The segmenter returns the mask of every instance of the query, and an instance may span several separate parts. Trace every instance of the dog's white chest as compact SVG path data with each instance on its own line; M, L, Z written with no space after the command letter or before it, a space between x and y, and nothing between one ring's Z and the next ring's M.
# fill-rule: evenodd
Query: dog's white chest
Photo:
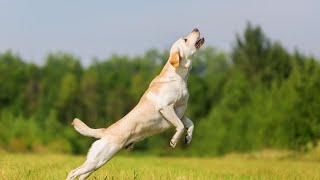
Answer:
M186 86L187 85L185 85L181 86L181 89L177 92L177 96L176 105L181 105L179 104L187 103L189 96L188 90Z
M157 109L161 109L166 106L171 105L177 106L182 104L187 103L189 96L188 90L186 85L187 84L182 81L178 81L170 83L164 85L160 88L158 92L154 92L152 91L148 92L147 97L150 100L154 103Z

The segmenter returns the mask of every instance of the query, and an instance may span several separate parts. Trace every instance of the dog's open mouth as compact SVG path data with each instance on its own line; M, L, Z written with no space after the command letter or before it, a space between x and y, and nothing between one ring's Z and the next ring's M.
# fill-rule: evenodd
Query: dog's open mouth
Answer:
M199 38L195 44L196 49L198 49L203 45L205 41L204 38L200 38L200 40Z

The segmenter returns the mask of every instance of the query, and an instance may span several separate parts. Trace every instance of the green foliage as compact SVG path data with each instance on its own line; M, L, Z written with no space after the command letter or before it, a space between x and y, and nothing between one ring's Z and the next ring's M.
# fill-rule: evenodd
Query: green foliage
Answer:
M190 96L189 106L186 114L195 122L195 130L194 139L189 148L180 144L174 152L169 148L168 142L174 131L169 131L155 136L136 144L135 150L159 155L182 154L206 156L222 154L235 151L243 152L252 151L268 148L278 148L300 150L309 150L318 145L320 136L320 64L315 58L302 55L299 51L291 52L287 51L280 43L271 41L263 32L261 28L248 24L242 35L237 35L232 51L228 54L211 47L204 48L194 58L192 71L188 80ZM150 82L161 70L168 57L168 51L161 52L151 49L142 56L131 57L114 55L107 59L96 59L89 67L82 67L78 58L72 55L63 53L49 54L43 66L24 62L19 56L8 51L0 55L0 148L8 151L21 152L31 151L40 152L85 153L93 139L85 138L75 132L70 124L73 118L78 117L92 127L105 127L120 119L134 107L147 88Z

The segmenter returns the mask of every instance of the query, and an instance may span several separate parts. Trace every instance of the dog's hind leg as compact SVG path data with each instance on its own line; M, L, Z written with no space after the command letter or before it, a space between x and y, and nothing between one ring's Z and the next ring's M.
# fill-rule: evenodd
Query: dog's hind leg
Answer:
M112 158L121 148L122 147L114 143L108 142L108 140L106 139L101 139L96 141L92 144L92 145L88 153L87 158L83 165L76 169L70 172L67 177L67 180L72 180L79 176L80 176L81 180L86 178L93 172L99 168Z
M84 180L91 175L94 171L91 171L85 174L80 175L79 180Z

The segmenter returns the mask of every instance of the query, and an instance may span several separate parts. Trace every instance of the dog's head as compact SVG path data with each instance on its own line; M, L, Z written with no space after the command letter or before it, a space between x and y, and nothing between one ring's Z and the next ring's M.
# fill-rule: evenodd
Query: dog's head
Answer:
M204 38L200 38L200 32L196 27L189 35L183 38L181 38L174 43L170 51L170 55L169 62L173 67L177 68L185 63L187 63L183 61L190 58L189 57L193 55L204 43Z

